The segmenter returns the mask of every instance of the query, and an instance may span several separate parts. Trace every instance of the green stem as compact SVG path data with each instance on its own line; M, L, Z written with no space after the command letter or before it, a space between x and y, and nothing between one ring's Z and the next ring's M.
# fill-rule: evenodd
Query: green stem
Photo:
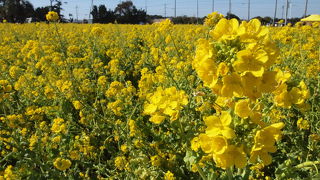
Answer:
M61 34L60 36L59 30L56 23L54 23L56 34L57 32L58 39L61 45L61 49L63 54L65 57L66 59L67 56L66 49L62 41Z
M227 174L228 180L233 180L233 176L231 168L229 168L226 170Z
M320 165L320 161L307 161L309 162L305 162L300 164L294 167L297 168L298 168L298 169L307 167L316 165Z
M11 152L7 154L4 158L0 160L0 164L1 163L3 162L13 154L13 152Z
M207 178L201 168L201 166L200 168L198 164L196 164L197 169L200 175L203 180L207 180Z

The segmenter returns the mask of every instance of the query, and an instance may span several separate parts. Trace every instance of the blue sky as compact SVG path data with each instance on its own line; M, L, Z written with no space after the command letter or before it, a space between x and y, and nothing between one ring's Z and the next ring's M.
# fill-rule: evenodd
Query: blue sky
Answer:
M166 5L166 12L167 16L174 16L174 0L132 0L135 6L139 9L145 9L146 5L148 14L156 14L164 16L165 12L165 3ZM63 7L63 13L67 19L69 18L69 14L73 14L74 18L76 15L76 5L78 8L78 15L79 19L88 18L91 4L91 0L64 0ZM274 16L275 0L251 0L251 6L250 17L261 16ZM196 16L197 12L197 0L176 0L177 6L177 16L185 15L190 16ZM248 0L231 0L232 4L231 11L238 16L243 19L247 19L248 5ZM289 10L288 17L301 17L304 12L305 0L289 0L291 3L291 7ZM198 0L199 4L199 17L205 16L210 13L211 13L213 0ZM214 0L215 10L223 14L227 14L229 7L229 0ZM320 14L320 0L309 0L308 5L308 9L307 14ZM105 4L107 8L113 10L116 6L122 0L93 0L93 4L96 5ZM50 0L29 0L35 7L46 6L50 4ZM278 4L277 17L282 18L282 5L285 11L285 5L286 0L278 0ZM283 16L286 16L284 11Z

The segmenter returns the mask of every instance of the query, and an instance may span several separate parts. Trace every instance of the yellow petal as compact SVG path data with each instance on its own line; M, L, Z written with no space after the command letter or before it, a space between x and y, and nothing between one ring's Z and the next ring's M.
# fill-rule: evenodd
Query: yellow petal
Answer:
M227 138L228 139L233 139L231 138L235 137L235 133L234 130L228 127L225 127L222 131L221 129L221 134Z
M224 153L227 148L228 144L227 145L227 140L222 136L214 136L216 137L212 137L212 147L213 153L217 154L221 154Z
M226 111L222 111L220 118L221 124L224 126L229 126L231 124L232 118L230 114Z
M153 113L157 110L157 106L153 104L147 104L144 109L144 113L149 115Z
M249 115L250 117L251 111L249 107L249 100L247 99L245 100L240 100L236 103L235 108L235 114L242 118L247 118Z
M156 124L159 124L163 122L165 118L165 116L161 116L161 115L156 114L152 116L150 116L152 117L148 120Z

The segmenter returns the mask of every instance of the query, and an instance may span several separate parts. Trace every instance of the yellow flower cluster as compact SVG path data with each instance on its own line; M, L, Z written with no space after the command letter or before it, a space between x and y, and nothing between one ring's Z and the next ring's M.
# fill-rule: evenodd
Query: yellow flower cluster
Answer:
M3 180L8 180L6 179L10 180L17 179L18 177L12 170L14 167L12 165L9 165L5 168L3 176L1 173L0 175L0 179Z
M52 22L59 20L59 16L57 12L53 11L49 11L47 15L46 14L46 19L49 21L54 21Z
M115 162L114 162L117 169L121 170L125 169L126 165L127 161L126 163L126 158L122 156L119 157L119 156L115 158Z
M217 12L212 12L212 13L207 15L207 17L204 22L204 25L209 26L207 27L213 28L219 21L221 19L224 17L223 15Z
M302 81L301 81L298 87L293 87L288 93L287 86L285 83L282 84L278 87L277 88L274 93L275 95L274 100L277 106L283 107L287 108L294 104L299 105L304 105L306 99L310 98L310 94L308 89L304 82Z
M271 155L268 154L276 152L277 148L275 146L275 142L281 139L281 130L284 126L284 123L280 122L282 123L276 123L257 131L257 132L254 138L254 145L251 151L250 162L255 162L256 161L258 157L262 160L264 165L268 165L272 163L272 159Z
M220 96L229 98L234 97L241 97L245 96L253 100L261 97L261 93L268 92L272 92L277 84L275 83L275 71L268 71L268 69L274 62L277 57L278 51L274 44L269 41L267 28L261 26L259 21L255 19L250 21L249 23L243 22L240 26L237 20L233 19L231 20L221 19L215 27L210 33L211 37L216 43L203 39L199 41L193 65L199 76L203 81L205 86L211 88L214 92ZM223 53L226 49L231 50L227 53ZM226 44L231 42L231 47Z
M241 168L245 167L246 163L247 163L245 154L242 147L237 147L233 145L229 145L227 140L235 137L235 132L229 127L231 123L232 119L231 115L227 112L223 111L220 117L214 116L209 116L204 119L207 128L205 133L199 135L199 142L202 150L206 153L212 154L213 158L216 163L218 167L220 167L224 169L228 168L232 166L236 166L237 168Z
M66 133L66 129L67 131L66 127L67 127L62 118L57 118L53 120L53 125L52 123L51 131L54 133L64 133L62 134Z
M165 120L166 116L165 115L169 116L170 117L170 121L174 121L178 119L179 117L180 110L182 110L183 106L187 105L188 103L188 98L184 91L180 90L178 90L174 87L163 89L160 86L156 91L148 96L148 103L145 104L144 109L144 114L149 115L151 116L150 121L156 124L160 124L161 123Z
M297 127L302 130L308 130L310 127L309 121L301 118L299 118L297 122Z
M0 102L3 101L3 100L8 98L10 94L10 92L12 89L12 87L7 80L0 80Z
M53 164L56 168L62 171L63 171L70 168L71 164L72 164L70 160L61 158L59 157L60 158L56 158Z
M229 108L236 116L231 116L229 112L222 111L220 116L210 116L203 118L207 128L205 133L199 135L199 143L203 152L211 154L217 166L225 169L234 166L238 168L244 168L247 163L247 153L250 157L250 162L256 162L259 156L264 165L269 165L272 159L269 153L276 152L275 141L280 139L281 130L285 123L278 123L269 125L262 121L262 109L260 102L264 94L269 93L274 94L274 104L280 107L284 107L288 108L293 104L299 105L304 103L309 97L309 92L304 82L301 81L299 87L293 87L288 93L286 81L290 76L278 69L270 70L272 66L277 60L280 50L276 48L275 43L270 40L268 28L262 26L258 19L254 19L249 22L243 22L239 25L238 21L234 19L229 20L222 18L214 27L210 32L210 39L203 39L199 40L195 57L193 61L193 66L205 86L211 89L213 93L217 96L216 103L220 107L215 109L219 112L223 109ZM231 144L232 139L241 139L234 128L247 128L251 124L259 125L255 128L250 130L248 133L252 134L257 130L254 140L254 145L250 146L246 141L236 141L237 146ZM197 151L196 143L192 142L193 149ZM247 149L251 148L251 152L246 153L243 148ZM235 122L239 117L242 122Z
M168 170L165 174L163 179L166 180L175 180L176 179L173 173L169 171Z

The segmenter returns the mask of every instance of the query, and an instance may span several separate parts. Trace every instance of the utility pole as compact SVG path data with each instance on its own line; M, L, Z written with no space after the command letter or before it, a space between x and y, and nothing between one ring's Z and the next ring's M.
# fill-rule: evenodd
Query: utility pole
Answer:
M291 2L289 2L289 11L290 9L289 13L289 17L287 18L291 19L292 17L292 9L293 3Z
M76 4L76 22L78 22L78 6Z
M120 16L122 16L122 6L120 6ZM122 2L123 1L119 0L119 4L118 4L119 6Z
M248 22L250 19L250 0L248 0Z
M176 17L176 0L175 0L174 5L174 17Z
M197 23L198 25L199 12L199 4L198 0L197 1Z
M277 13L277 0L275 2L275 9L273 21L273 25L275 25L275 21Z
M147 0L145 0L145 11L147 15L147 7L148 9L147 4Z
M307 12L308 0L305 0L305 4L304 17L308 16L307 15Z
M91 19L91 13L93 9L93 0L91 0L91 3L89 15L89 19Z
M285 20L285 26L287 23L288 15L289 1L290 0L286 0L286 7Z
M166 18L167 17L166 12L166 7L167 9L166 4L165 2L164 7L164 17Z
M212 0L212 12L214 12L214 0Z
M231 14L231 0L229 0L229 12L227 13Z
M284 19L284 5L282 5L282 14L281 19Z
M53 9L53 0L50 0L50 11L54 10Z

